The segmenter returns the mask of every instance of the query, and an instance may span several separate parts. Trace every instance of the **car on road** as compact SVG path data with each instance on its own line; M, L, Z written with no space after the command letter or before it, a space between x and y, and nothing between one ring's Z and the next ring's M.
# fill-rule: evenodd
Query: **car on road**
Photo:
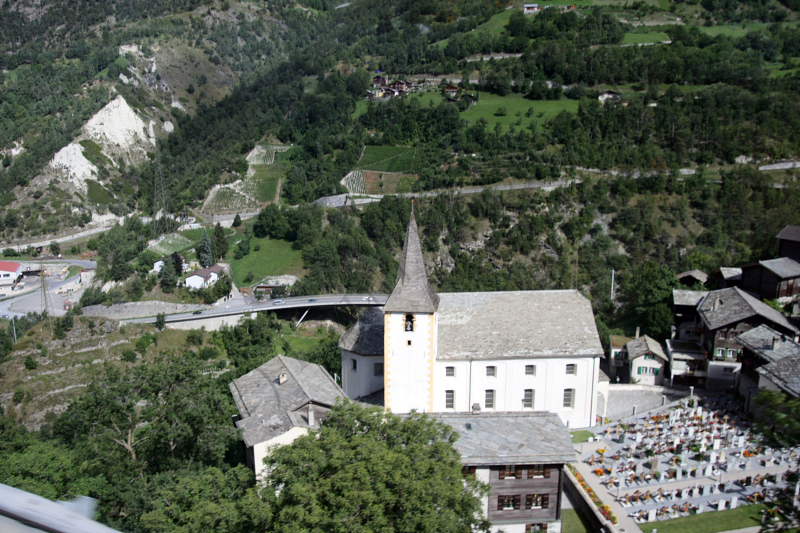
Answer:
M272 305L279 305L284 303L286 302L282 299L277 299L272 301Z
M315 302L318 301L314 298L310 298L309 297L308 302Z
M202 314L202 310L196 310L191 314L196 315Z
M361 299L364 301L372 301L375 299L371 296L366 296Z

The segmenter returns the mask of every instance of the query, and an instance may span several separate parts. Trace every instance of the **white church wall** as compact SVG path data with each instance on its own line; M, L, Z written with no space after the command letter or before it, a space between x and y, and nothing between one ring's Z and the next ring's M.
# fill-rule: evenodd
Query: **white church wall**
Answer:
M384 388L384 375L383 371L379 366L380 372L376 375L375 365L383 365L383 356L363 356L346 350L342 350L342 388L349 399L356 399L374 393ZM356 362L354 367L353 361Z
M437 360L435 374L435 411L470 411L472 404L478 403L482 411L509 411L542 410L554 412L560 416L563 422L571 427L583 427L592 425L595 416L599 357L573 357L569 358L542 358L459 361ZM564 389L574 389L573 407L564 407ZM526 389L534 390L532 408L522 407ZM494 390L494 408L486 407L486 390ZM447 390L453 390L454 407L449 410L446 406ZM526 374L527 365L535 366L534 375ZM567 374L567 365L575 365L575 374ZM494 376L487 375L487 367L494 367ZM453 367L454 376L447 376L447 367Z
M434 314L414 314L414 331L405 331L405 313L386 313L384 320L384 399L386 408L395 413L405 413L415 410L421 412L430 412L434 410L432 393L434 389L434 357L437 349L436 318Z

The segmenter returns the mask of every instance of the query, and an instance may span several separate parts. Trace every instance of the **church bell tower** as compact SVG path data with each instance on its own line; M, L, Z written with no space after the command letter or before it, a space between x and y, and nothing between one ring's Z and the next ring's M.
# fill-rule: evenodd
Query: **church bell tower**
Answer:
M395 286L384 307L384 402L386 409L394 413L405 413L415 410L419 412L430 412L434 410L434 367L437 350L437 320L438 296L430 286L427 278L415 216L412 208L399 268L398 278Z

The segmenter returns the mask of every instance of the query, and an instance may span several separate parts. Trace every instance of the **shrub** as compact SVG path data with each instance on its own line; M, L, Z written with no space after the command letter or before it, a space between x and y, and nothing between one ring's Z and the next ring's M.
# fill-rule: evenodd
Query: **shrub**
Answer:
M33 359L29 354L25 359L24 361L24 365L26 369L31 370L35 369L39 366L38 365L37 361Z

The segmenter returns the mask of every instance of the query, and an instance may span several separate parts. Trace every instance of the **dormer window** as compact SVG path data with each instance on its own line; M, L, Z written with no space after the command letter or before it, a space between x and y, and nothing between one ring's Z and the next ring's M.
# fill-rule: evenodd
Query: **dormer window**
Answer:
M408 314L406 315L405 316L405 328L404 328L406 332L413 332L414 330L414 317L412 314Z

